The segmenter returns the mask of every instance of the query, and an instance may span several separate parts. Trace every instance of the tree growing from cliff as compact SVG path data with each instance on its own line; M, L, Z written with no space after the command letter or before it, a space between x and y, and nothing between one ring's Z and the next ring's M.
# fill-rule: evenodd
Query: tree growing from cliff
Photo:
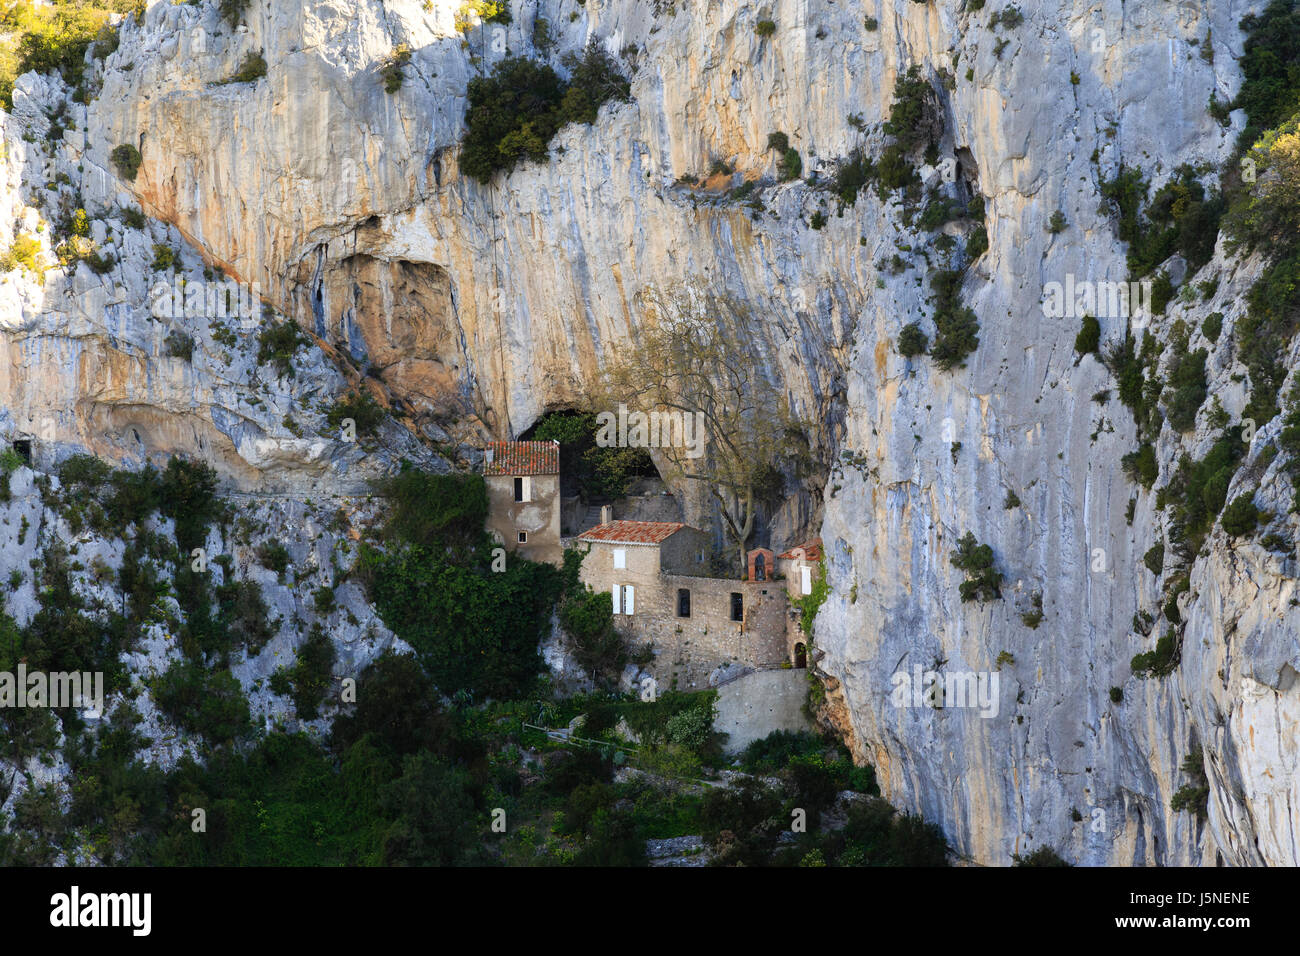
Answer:
M802 426L793 416L782 392L767 379L750 334L753 320L746 306L729 297L697 296L685 290L670 294L652 290L641 296L647 323L607 364L597 400L611 411L624 404L629 411L675 415L703 431L680 440L661 441L656 446L667 466L665 477L700 482L717 506L728 538L735 544L741 575L760 504L779 497L785 482L778 463L806 460L807 438Z

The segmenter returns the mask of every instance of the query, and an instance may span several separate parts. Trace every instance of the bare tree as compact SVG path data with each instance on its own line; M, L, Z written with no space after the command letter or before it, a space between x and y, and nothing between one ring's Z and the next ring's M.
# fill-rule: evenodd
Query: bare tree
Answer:
M696 295L685 289L668 295L652 289L639 297L646 321L636 340L622 346L606 367L597 397L611 411L620 404L650 417L649 442L670 463L668 476L703 482L718 507L727 536L735 543L743 577L748 542L753 533L758 503L780 493L784 480L778 463L806 450L806 434L790 413L783 391L765 377L748 308L731 297Z

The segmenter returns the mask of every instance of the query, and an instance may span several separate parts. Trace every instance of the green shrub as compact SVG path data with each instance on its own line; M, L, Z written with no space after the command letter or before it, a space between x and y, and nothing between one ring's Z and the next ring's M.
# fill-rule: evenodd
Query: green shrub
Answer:
M759 20L755 26L755 32L759 37L764 38L770 37L776 32L776 23L770 20Z
M928 338L917 322L911 322L904 326L900 331L897 342L897 347L900 355L909 358L926 353L929 343Z
M1177 355L1171 367L1170 384L1172 390L1168 400L1167 419L1171 427L1180 432L1188 432L1194 428L1197 414L1207 395L1208 385L1205 366L1208 355L1206 349L1197 349L1194 353Z
M974 311L962 305L960 299L960 288L963 275L960 271L942 270L935 273L931 280L931 287L936 292L934 320L936 327L936 335L930 354L940 369L946 371L965 366L965 358L977 349L979 342L979 323Z
M244 13L250 5L251 0L219 0L218 7L220 14L232 28L238 27L242 19Z
M1235 538L1252 533L1258 524L1260 513L1253 500L1253 493L1249 492L1238 496L1224 509L1220 521L1221 526L1226 533Z
M460 165L467 175L485 184L497 170L511 171L521 161L545 162L550 140L563 125L570 122L593 123L600 106L611 100L628 100L631 86L619 72L612 58L593 40L580 58L568 57L565 63L571 67L571 78L566 83L549 66L521 57L509 57L498 63L490 77L477 77L468 83L467 131L460 151Z
M1044 845L1032 852L1023 856L1013 853L1014 867L1067 867L1071 866L1050 847Z
M1121 703L1123 699L1123 692L1121 688L1117 686L1112 686L1109 691L1109 696L1112 703Z
M191 362L194 348L194 341L192 337L181 331L175 329L169 332L164 342L166 354L170 356L180 358L187 362Z
M178 547L186 554L205 543L208 527L219 515L222 506L216 495L216 471L204 462L191 462L173 455L158 482L158 507L162 514L174 520Z
M176 262L177 257L175 251L169 246L162 244L154 244L153 249L154 257L151 264L151 268L155 271L166 271L172 269Z
M802 161L798 151L792 148L786 148L777 163L777 172L781 181L790 181L800 177L802 170Z
M1081 331L1077 334L1074 344L1074 350L1081 355L1099 353L1101 331L1098 319L1089 315L1085 315L1082 320Z
M1159 543L1148 549L1143 558L1146 567L1157 577L1162 573L1163 567L1165 547L1163 543Z
M257 337L258 349L256 360L259 365L270 363L276 367L281 377L291 378L295 375L292 360L298 350L312 341L293 320L287 320L282 322L268 324L260 330Z
M967 531L958 542L958 546L949 557L952 565L966 572L966 578L960 585L960 594L963 602L974 600L987 601L1001 598L1000 589L1003 578L1002 574L994 568L994 556L991 548L985 544L979 544L972 533Z
M123 144L114 148L110 154L110 159L120 175L131 181L135 181L142 162L141 154L135 146L130 144Z
M351 419L354 423L357 437L373 435L387 416L387 410L376 401L369 389L362 387L337 401L327 412L326 419L332 429L338 430L345 419Z
M877 177L876 166L865 156L861 150L857 149L852 152L848 158L838 164L832 182L831 187L838 197L841 209L852 206L855 202L859 191L869 182Z
M1063 211L1057 210L1050 216L1047 226L1047 232L1054 235L1062 232L1066 229L1068 224Z
M250 730L250 713L248 703L238 682L228 670L210 671L200 662L179 659L165 672L154 680L151 690L154 701L162 713L184 730L198 734L215 744L231 742L245 736Z
M919 176L901 147L896 143L890 143L882 152L879 163L875 167L880 188L887 191L894 191L902 189L919 182Z
M814 212L810 219L810 225L812 229L819 230L823 228L827 222L827 218L823 212L819 210Z
M1158 503L1171 505L1173 512L1172 543L1183 558L1190 559L1198 550L1206 532L1224 506L1229 484L1244 455L1245 446L1241 439L1238 425L1223 434L1200 461L1193 461L1187 454L1181 457L1178 467L1161 493Z
M1148 442L1143 442L1136 451L1125 454L1121 460L1121 466L1125 475L1129 480L1137 482L1149 490L1154 483L1158 476L1158 464L1155 454L1154 446Z
M1017 6L1011 5L994 14L990 19L989 24L990 28L995 28L999 26L1009 29L1013 29L1021 25L1024 20L1023 14Z
M1216 344L1221 333L1224 314L1216 311L1208 315L1202 323L1201 330L1203 335L1212 343Z
M253 52L249 51L245 56L237 70L219 85L239 84L253 82L267 75L267 63L261 51Z
M278 669L272 680L272 690L292 698L297 717L308 720L317 718L321 706L331 687L333 670L337 657L334 645L318 622L312 628L306 640L297 650L295 663L291 667Z
M404 42L396 46L380 68L380 75L384 82L386 93L395 93L402 87L405 77L405 68L411 58L411 51L409 45Z
M277 577L282 577L288 566L290 559L290 553L283 543L277 540L270 540L260 545L257 551L258 559L263 566L276 573Z
M889 116L882 127L883 131L894 138L895 143L906 156L936 144L942 135L943 123L938 97L928 81L921 76L919 67L914 65L904 74L900 74L896 80L894 97Z
M1112 202L1119 215L1118 238L1129 243L1128 264L1133 278L1145 276L1176 252L1187 258L1189 273L1195 272L1212 257L1224 208L1223 198L1216 193L1208 194L1189 165L1184 164L1176 170L1173 177L1144 205L1149 186L1139 170L1121 166L1114 179L1102 184L1101 195ZM1168 276L1163 275L1155 281L1159 289L1153 294L1160 304L1152 310L1160 315L1173 292Z
M789 147L788 136L783 132L776 131L769 134L767 142L767 149L777 151L783 154Z
M1180 642L1172 629L1159 639L1155 650L1135 655L1131 660L1130 664L1133 675L1141 679L1166 676L1176 668L1180 658Z
M1239 141L1245 144L1254 143L1264 131L1278 126L1295 114L1300 91L1300 75L1296 74L1295 64L1300 61L1300 16L1288 0L1272 0L1261 14L1248 14L1240 23L1241 30L1247 34L1240 63L1243 77L1242 86L1231 107L1246 111L1248 121Z
M594 592L589 588L575 589L565 599L559 610L559 620L570 640L571 649L578 664L597 684L605 685L619 674L628 661L628 650L626 641L614 628L611 596L609 592Z

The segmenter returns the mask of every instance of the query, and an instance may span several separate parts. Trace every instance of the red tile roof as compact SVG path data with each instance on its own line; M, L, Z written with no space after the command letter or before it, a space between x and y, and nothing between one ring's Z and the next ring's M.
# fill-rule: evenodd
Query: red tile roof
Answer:
M820 560L822 556L822 539L816 538L797 546L782 554L777 556L781 559L802 559L814 561ZM799 550L803 554L795 554Z
M682 523L621 520L615 520L593 528L577 536L582 540L636 544L658 544L686 526Z
M484 467L484 476L514 476L559 475L559 443L555 441L501 441L488 443Z

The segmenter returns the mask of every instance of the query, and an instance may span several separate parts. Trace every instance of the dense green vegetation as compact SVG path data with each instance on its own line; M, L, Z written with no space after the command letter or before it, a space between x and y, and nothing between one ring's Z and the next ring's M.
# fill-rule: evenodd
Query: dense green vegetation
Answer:
M499 170L508 172L522 161L546 162L551 139L567 123L594 123L600 106L611 100L628 100L631 86L619 72L615 61L596 44L590 43L581 57L569 56L564 63L572 75L566 82L550 66L522 57L509 57L498 63L489 77L477 77L468 83L467 131L460 151L460 165L466 174L485 184Z
M1223 198L1216 192L1208 192L1197 178L1197 171L1185 164L1175 170L1173 177L1146 203L1149 184L1138 169L1121 166L1113 179L1102 184L1101 195L1111 202L1118 216L1118 234L1120 239L1129 243L1128 264L1133 279L1149 275L1157 266L1177 252L1187 259L1189 275L1195 272L1212 257L1224 206ZM1162 313L1164 308L1154 308L1155 313Z
M960 296L961 284L965 274L963 270L939 270L931 276L931 287L935 293L935 309L933 317L936 325L936 336L929 352L938 366L945 371L965 366L965 360L979 345L979 322L973 310L963 305Z
M1183 560L1190 561L1198 551L1209 529L1225 504L1229 485L1245 454L1246 447L1241 438L1241 426L1233 426L1225 431L1201 460L1195 461L1185 454L1180 459L1178 467L1157 496L1157 506L1172 508L1170 540L1175 550Z
M591 652L599 659L612 629L608 597L575 588L581 556L568 554L563 571L515 559L505 572L486 572L485 489L477 475L434 476L407 468L377 489L389 497L388 517L357 567L389 625L417 648L417 656L383 655L359 675L355 701L335 708L326 741L262 730L224 661L234 647L274 633L256 590L232 579L232 561L217 555L223 583L212 587L209 569L190 563L187 548L206 539L209 522L226 520L210 469L175 459L164 470L118 471L82 455L63 462L52 504L69 521L128 538L120 575L121 613L87 605L72 583L76 567L65 550L53 545L37 571L42 607L26 629L0 616L0 670L21 658L48 669L111 668L109 688L124 686L116 656L131 645L135 619L158 614L166 562L185 620L179 623L183 655L147 684L158 709L201 745L198 761L186 757L170 773L142 764L134 692L93 730L75 714L10 709L0 713L6 757L17 760L56 746L55 720L61 721L73 789L65 806L55 787L29 787L15 803L13 817L0 832L0 864L51 863L58 852L101 863L167 865L426 865L505 864L641 865L647 839L701 833L717 864L944 865L946 847L939 829L880 802L871 769L853 766L844 748L807 734L776 734L749 747L738 762L742 769L778 778L774 786L753 779L734 789L710 788L696 779L727 764L713 722L716 693L663 693L649 701L604 694L555 700L537 678L536 644L553 607L575 635L598 638ZM299 718L315 717L330 693L335 646L317 622L291 662L271 676L271 690L291 696ZM820 817L844 789L858 792L844 829L821 831ZM557 742L523 725L563 726L581 714L580 743ZM289 552L279 543L261 548L258 558L281 574L288 570ZM175 544L162 539L148 519L158 514L178 520ZM438 646L461 631L470 636L458 662ZM651 774L617 783L613 769L628 761ZM791 827L795 808L807 815L808 832L777 842ZM455 608L434 592L449 580L457 590ZM496 694L510 699L467 707L468 697ZM420 617L446 621L429 630Z
M483 530L488 504L483 478L473 475L430 475L409 467L385 483L381 491L393 499L393 514L384 530L382 547L363 545L357 568L387 626L415 649L421 661L442 693L463 692L477 697L516 697L528 694L542 665L536 649L563 588L562 574L553 567L512 556L503 572L491 570L493 543Z
M326 412L326 420L332 430L337 432L346 420L351 420L354 426L356 438L374 435L387 416L387 410L380 405L368 388L362 387L347 394L332 405Z
M258 347L257 364L271 363L281 377L290 378L294 376L293 357L299 349L309 344L311 340L293 320L286 320L281 322L267 324L259 332L257 338Z
M966 572L966 577L959 587L962 602L974 600L987 601L1001 598L1000 589L1004 575L994 567L994 557L991 547L986 544L979 544L973 534L967 531L958 542L958 546L950 556L950 564Z
M98 59L110 54L117 48L117 29L109 23L112 14L133 14L138 21L143 16L145 0L56 0L39 4L26 0L17 0L0 13L0 33L5 35L0 41L0 105L6 110L12 110L13 85L17 77L26 72L57 73L70 87L79 88L84 82L87 52Z
M596 444L598 430L595 413L574 411L558 411L546 414L527 436L531 440L554 440L560 443L561 473L566 483L576 482L575 491L586 501L623 497L636 478L658 476L647 449L639 447L602 447Z

